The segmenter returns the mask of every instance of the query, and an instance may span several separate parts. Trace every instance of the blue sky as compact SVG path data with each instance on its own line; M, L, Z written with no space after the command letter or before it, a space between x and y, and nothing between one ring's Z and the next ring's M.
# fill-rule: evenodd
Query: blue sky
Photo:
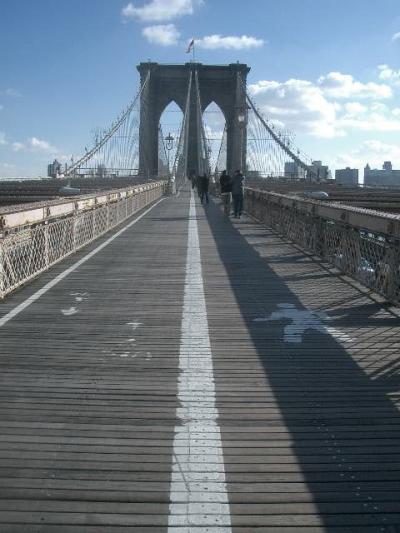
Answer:
M384 160L389 159L400 169L400 5L398 0L384 0L369 2L365 0L250 0L243 2L228 0L107 0L0 0L0 176L32 176L44 174L47 163L55 157L64 160L80 154L91 141L93 129L106 127L135 94L139 82L135 65L146 60L179 63L189 60L185 50L188 40L193 37L197 38L196 59L204 63L246 62L252 67L248 80L251 92L264 113L278 124L291 129L296 133L297 144L314 158L326 161L335 169L347 165L362 167L368 162L373 166L381 166Z

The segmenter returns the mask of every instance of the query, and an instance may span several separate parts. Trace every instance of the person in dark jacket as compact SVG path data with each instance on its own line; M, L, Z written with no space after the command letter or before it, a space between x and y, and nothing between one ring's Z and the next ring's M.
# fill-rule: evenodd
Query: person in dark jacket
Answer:
M190 172L189 179L191 183L192 189L195 189L197 180L196 172L193 170Z
M231 177L228 175L226 169L221 173L220 180L220 189L225 216L230 216L231 194Z
M199 176L198 181L198 187L201 203L203 203L203 199L205 198L207 205L209 202L208 192L209 186L209 178L205 172L202 176Z
M245 179L242 173L238 169L234 175L232 181L232 194L234 210L234 214L235 218L240 218L243 209L244 187L244 181Z

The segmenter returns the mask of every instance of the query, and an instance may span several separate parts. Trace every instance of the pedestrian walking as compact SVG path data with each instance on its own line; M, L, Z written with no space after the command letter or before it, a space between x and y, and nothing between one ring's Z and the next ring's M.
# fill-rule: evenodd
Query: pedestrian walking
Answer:
M205 172L202 176L199 176L198 181L198 186L201 203L203 203L204 198L205 199L207 204L209 203L208 191L209 187L209 178Z
M195 189L196 185L197 178L196 173L193 169L190 173L189 177L189 181L190 179L192 189Z
M244 187L244 183L245 179L242 173L237 169L232 179L232 196L233 200L234 214L235 218L240 218L243 209Z
M195 187L197 191L198 196L201 200L201 196L202 184L201 186L202 181L202 177L201 175L197 175L196 180L196 185Z
M228 175L226 169L221 173L220 180L220 189L225 216L230 216L231 196L231 190L232 188L231 177Z

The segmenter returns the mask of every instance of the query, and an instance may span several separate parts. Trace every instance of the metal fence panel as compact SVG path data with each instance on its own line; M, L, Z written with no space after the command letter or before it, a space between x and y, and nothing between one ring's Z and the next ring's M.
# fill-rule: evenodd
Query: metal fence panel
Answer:
M39 224L25 227L13 227L11 232L3 237L0 242L0 297L3 298L18 287L24 284L66 257L99 237L128 218L141 209L163 196L165 189L165 182L158 182L141 186L130 197L119 193L119 199L114 193L110 194L111 201L83 212L78 211L58 219L54 217Z
M306 250L319 256L362 284L380 294L397 305L400 304L400 245L398 216L346 206L340 206L296 199L283 195L250 189L245 189L245 211L258 220L299 245ZM388 231L378 231L386 227Z

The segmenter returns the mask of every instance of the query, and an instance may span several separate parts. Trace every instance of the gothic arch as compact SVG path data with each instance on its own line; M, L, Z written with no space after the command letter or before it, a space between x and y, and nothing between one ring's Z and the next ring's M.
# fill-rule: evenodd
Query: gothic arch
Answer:
M226 118L224 112L214 99L206 107L202 105L203 109L203 120L206 131L206 135L208 139L211 150L211 167L213 171L216 165L216 161L220 149L223 133L226 123ZM223 165L226 166L226 160Z
M137 67L141 77L141 85L148 79L146 86L141 95L141 110L146 109L146 114L141 112L140 135L140 173L145 176L157 175L158 155L158 141L157 132L159 120L164 109L174 100L183 112L187 99L188 83L191 72L197 72L202 111L206 109L211 102L215 102L221 110L224 115L227 127L227 167L230 172L238 168L244 169L245 165L246 145L246 133L240 125L238 118L239 114L246 106L245 85L249 67L239 63L224 66L216 65L205 65L197 63L187 63L183 65L162 65L150 62L141 64ZM198 126L195 118L193 114L189 126L188 167L197 169L198 161ZM194 106L197 98L193 89L189 99ZM147 157L142 157L145 152Z

